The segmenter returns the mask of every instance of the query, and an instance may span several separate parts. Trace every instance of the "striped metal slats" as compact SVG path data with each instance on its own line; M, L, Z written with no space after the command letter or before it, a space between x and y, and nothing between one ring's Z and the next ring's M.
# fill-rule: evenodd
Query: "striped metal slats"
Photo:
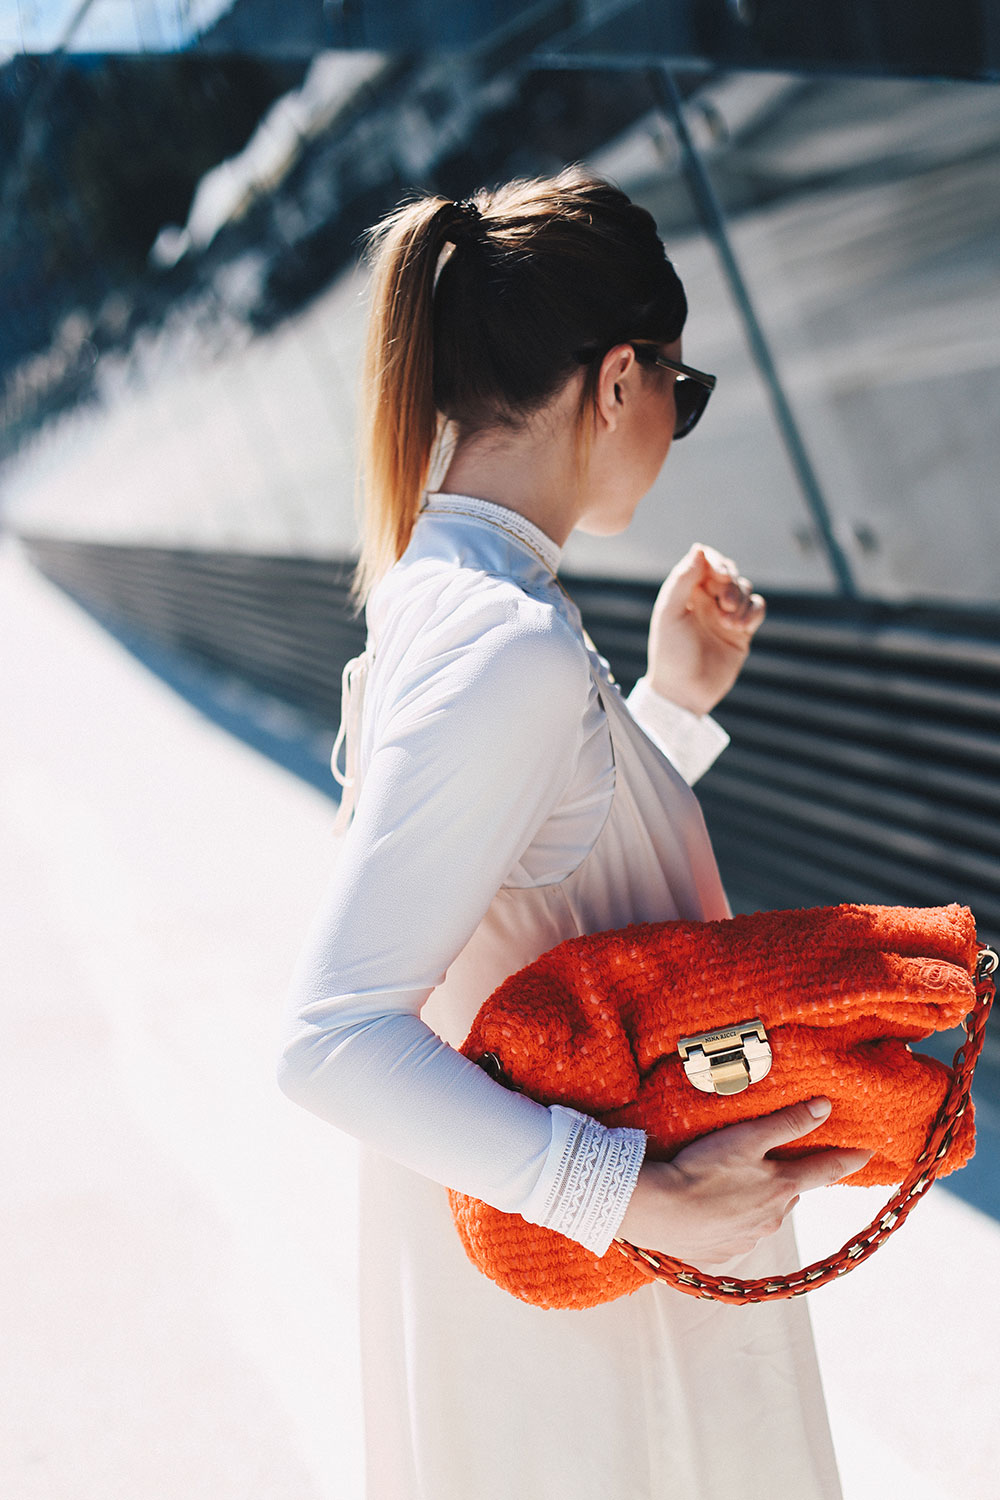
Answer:
M956 900L972 906L985 936L1000 934L1000 610L842 600L788 594L771 596L769 615L738 685L717 713L734 742L698 788L728 886L743 907L823 904L847 899L931 905ZM99 615L233 671L332 726L338 716L340 668L363 644L362 625L349 608L350 565L337 560L107 545L37 537L23 539L38 567ZM626 690L643 669L645 633L655 589L645 584L599 579L568 579L590 631Z
M732 737L732 745L697 788L727 885L744 907L825 904L848 900L911 904L965 903L973 908L983 935L997 940L1000 924L1000 609L779 595L769 597L769 614L739 683L716 713ZM592 635L626 688L644 668L645 630L656 589L640 584L578 579L570 585Z
M46 537L23 537L21 541L40 570L110 625L120 622L164 646L176 648L231 672L303 710L324 724L336 725L339 715L342 664L364 647L364 627L350 606L351 564L330 559L260 555L227 551L189 550L70 541Z

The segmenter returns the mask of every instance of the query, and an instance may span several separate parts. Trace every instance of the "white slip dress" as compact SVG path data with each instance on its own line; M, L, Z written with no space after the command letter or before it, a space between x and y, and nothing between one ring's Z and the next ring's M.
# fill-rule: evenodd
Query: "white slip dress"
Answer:
M654 1283L612 1303L582 1311L537 1310L500 1290L468 1262L452 1222L445 1189L367 1148L362 1154L361 1303L368 1500L743 1500L841 1500L840 1488L807 1308L801 1299L740 1307L699 1300ZM444 1040L460 1045L480 1004L501 980L565 938L640 921L716 918L730 914L697 800L685 781L637 725L594 651L590 667L609 722L616 786L603 830L583 862L565 880L539 888L502 887L473 936L422 1010L423 1017ZM759 1276L791 1271L800 1265L790 1219L779 1233L727 1267L733 1275Z

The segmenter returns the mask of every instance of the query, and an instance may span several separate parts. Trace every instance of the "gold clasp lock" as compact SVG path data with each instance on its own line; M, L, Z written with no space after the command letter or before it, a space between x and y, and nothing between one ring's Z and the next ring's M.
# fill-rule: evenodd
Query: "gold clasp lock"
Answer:
M771 1068L772 1052L763 1023L758 1018L746 1022L678 1039L678 1053L683 1061L686 1075L692 1084L701 1091L727 1095L741 1092L767 1075Z

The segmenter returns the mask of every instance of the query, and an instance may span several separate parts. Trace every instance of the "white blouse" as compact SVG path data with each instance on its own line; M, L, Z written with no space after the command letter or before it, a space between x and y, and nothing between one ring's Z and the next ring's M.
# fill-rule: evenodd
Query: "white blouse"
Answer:
M610 1129L571 1109L545 1106L502 1087L438 1037L420 1018L420 1009L475 931L501 886L542 886L566 879L592 848L610 809L615 784L611 742L578 612L555 578L560 549L517 513L476 499L431 494L404 556L373 592L368 608L369 670L357 763L360 793L330 884L313 921L292 981L287 1039L278 1073L282 1089L303 1106L425 1176L572 1237L599 1255L608 1250L634 1188L646 1143L642 1131ZM627 701L636 719L692 783L729 741L719 726L658 697L643 678Z

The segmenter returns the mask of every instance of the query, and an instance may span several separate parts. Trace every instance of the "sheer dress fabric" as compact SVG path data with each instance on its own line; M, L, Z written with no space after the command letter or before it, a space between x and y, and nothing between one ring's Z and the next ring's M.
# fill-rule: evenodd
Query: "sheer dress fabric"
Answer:
M481 1002L502 978L565 937L635 921L724 915L728 910L696 800L666 750L693 780L726 742L718 727L672 708L640 683L629 711L552 574L557 554L550 541L509 512L461 497L431 497L406 555L375 593L369 611L369 650L352 716L353 817L294 979L283 1082L293 1098L364 1140L362 1192L362 1305L369 1500L507 1500L512 1493L534 1500L646 1500L740 1494L752 1500L836 1500L840 1495L806 1309L799 1301L736 1310L697 1302L657 1285L588 1312L542 1312L501 1293L464 1259L441 1183L549 1224L600 1251L615 1233L642 1158L642 1133L607 1132L595 1154L596 1122L507 1093L455 1052ZM761 1275L794 1268L796 1253L791 1225L731 1267L736 1274Z

